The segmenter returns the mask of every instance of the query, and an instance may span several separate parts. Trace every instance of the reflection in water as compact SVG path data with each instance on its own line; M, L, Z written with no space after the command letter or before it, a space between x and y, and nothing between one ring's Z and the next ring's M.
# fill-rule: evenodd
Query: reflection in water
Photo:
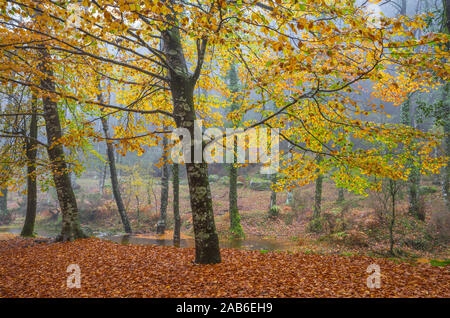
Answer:
M120 243L123 244L129 244L130 236L132 235L123 235L122 237L121 235Z
M98 232L95 236L108 240L125 245L130 244L152 245L163 246L188 247L195 247L195 243L194 239L186 235L182 235L182 237L178 242L174 242L170 232L163 236L153 236L149 234L127 235L121 235L109 236L105 233ZM264 250L268 251L283 250L289 250L294 251L298 248L294 242L285 240L273 239L266 239L259 237L249 237L245 239L240 239L224 240L220 241L220 248L232 248L248 250ZM0 232L4 232L16 234L20 234L21 230L20 228L8 227L0 227ZM48 237L52 237L47 233L37 231L39 236Z
M297 247L294 242L271 239L265 239L257 237L255 238L226 240L220 241L220 248L232 248L248 250L264 250L268 251L283 250L296 250ZM152 237L145 237L133 235L119 235L117 236L110 236L104 237L104 239L123 244L132 244L151 245L164 246L187 247L195 247L195 241L191 238L182 238L179 242L175 242L171 239Z

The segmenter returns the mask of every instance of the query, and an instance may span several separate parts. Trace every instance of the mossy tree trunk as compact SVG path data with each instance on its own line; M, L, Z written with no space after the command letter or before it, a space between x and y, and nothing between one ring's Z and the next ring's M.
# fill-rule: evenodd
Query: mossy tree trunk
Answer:
M230 184L229 187L229 204L230 226L230 231L231 237L237 239L246 237L245 235L240 222L240 216L238 208L238 197L237 186L238 168L234 164L230 164L229 167ZM234 163L237 163L237 141L234 137Z
M443 119L443 131L445 135L444 140L445 157L450 157L450 101L449 94L450 84L448 81L444 83L442 93L442 103L441 116ZM441 175L442 193L446 206L447 210L450 211L450 199L449 195L450 181L450 165L448 162L447 165L441 169ZM442 23L442 28L445 33L450 34L450 0L443 0L443 7L444 9ZM450 49L450 42L446 42L447 49Z
M442 103L443 111L443 119L444 117L443 125L444 135L445 133L444 142L445 156L450 158L450 100L448 92L449 92L450 84L446 83L443 90L443 105ZM447 210L450 211L450 199L449 195L450 181L450 165L448 162L447 165L441 169L441 174L442 192L446 206Z
M181 230L181 222L179 206L179 164L174 163L172 166L172 174L173 196L173 203L174 225L174 229L173 238L174 246L180 246L181 236L180 234Z
M233 137L233 163L229 164L229 207L230 227L230 231L231 237L237 239L245 237L240 221L240 216L238 206L238 192L237 188L238 174L238 168L235 164L237 163L237 141L235 137ZM229 76L229 88L233 94L237 93L239 89L239 81L235 63L232 63L228 76ZM231 104L230 111L232 112L238 109L238 104L234 99Z
M206 48L206 39L199 40L199 57L197 67L193 75L189 73L183 50L181 43L179 30L174 27L161 31L163 42L163 49L166 55L170 69L168 70L169 86L172 95L173 105L173 114L177 127L187 129L193 137L194 135L194 122L196 118L193 95L195 85L199 75L203 58ZM194 162L192 159L190 163L186 163L186 167L189 189L195 240L195 262L202 264L212 264L221 262L219 243L218 237L215 226L211 193L208 177L208 165L204 162ZM194 143L191 139L191 154L194 155Z
M48 155L51 165L51 169L61 211L62 215L62 227L60 235L55 239L58 241L71 241L78 238L82 238L86 237L81 228L79 220L79 214L76 200L71 181L69 177L67 164L65 158L63 147L58 141L63 135L59 116L57 103L47 93L42 97L43 107L43 115L45 122L48 144L52 147L48 147ZM53 81L53 72L49 64L50 56L48 49L43 45L40 50L41 56L41 62L40 69L44 76L40 82L41 87L47 92L55 92L55 85Z
M27 169L27 203L26 214L24 224L21 232L21 236L30 237L34 235L34 230L37 205L37 191L36 168L37 147L38 147L37 141L38 131L38 122L36 112L36 98L33 94L32 99L32 112L29 131L29 135L30 139L27 140L26 145Z
M7 202L8 196L8 188L6 187L2 189L0 189L0 191L2 195L0 197L0 225L10 223L11 219L11 216L9 211L8 210Z

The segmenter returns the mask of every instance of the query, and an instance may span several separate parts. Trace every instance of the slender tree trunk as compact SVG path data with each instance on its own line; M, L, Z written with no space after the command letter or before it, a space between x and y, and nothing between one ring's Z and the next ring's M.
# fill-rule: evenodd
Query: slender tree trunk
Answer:
M314 206L313 217L314 219L320 217L321 211L322 190L323 177L322 173L317 176L315 188L315 197ZM320 164L323 158L319 155L317 159L317 160Z
M112 189L114 197L123 226L126 233L131 234L132 232L128 217L122 198L119 185L115 160L114 152L114 148L111 142L106 140L107 153L110 173ZM110 138L107 118L102 115L101 120L105 138ZM102 100L101 94L98 97L101 102Z
M156 230L157 234L164 234L166 228L167 218L168 195L169 191L169 165L167 161L168 159L168 140L165 134L163 137L163 162L161 180L161 196L160 213L160 217L158 223L157 221L157 226ZM162 130L166 130L165 126Z
M104 193L104 189L106 180L107 168L108 164L105 163L103 169L103 171L101 177L101 186L100 188L102 196Z
M440 186L441 184L440 175L439 173L435 173L434 175L433 173L433 179L432 184L436 186ZM435 147L433 152L435 160L436 159L439 157L438 147Z
M448 93L449 91L450 85L448 82L444 85L443 94L443 108L444 118L443 128L445 136L444 139L444 143L445 155L450 158L450 101ZM442 194L446 205L447 210L450 211L450 199L449 195L450 181L450 165L448 162L447 165L441 169Z
M337 201L338 203L342 203L345 199L344 192L344 188L340 187L338 189L338 196Z
M410 214L416 218L424 221L424 215L421 215L419 209L419 196L420 174L417 167L410 161L408 164L411 170L410 174L408 177L408 187L409 207L408 209ZM412 126L411 114L411 101L409 96L408 98L403 104L401 110L401 114L402 124L408 126Z
M230 164L229 167L230 178L229 193L229 204L230 226L230 231L232 238L241 238L245 237L240 221L240 216L238 208L238 203L237 201L238 197L237 190L237 186L238 168L234 164ZM237 147L237 141L234 137L234 162L237 163L237 153L236 155Z
M32 113L29 131L30 140L27 141L26 145L27 167L27 207L25 219L22 231L21 232L21 236L30 237L34 235L34 230L37 205L37 191L36 168L37 146L38 124L36 112L36 97L32 96Z
M389 181L389 186L391 197L392 202L391 221L389 225L390 245L390 252L392 256L394 253L393 249L394 245L394 238L393 231L395 223L396 202L397 186L396 181L395 181L391 179Z
M271 192L270 200L269 209L271 209L275 206L277 206L277 193L276 191L272 189ZM273 174L272 181L272 185L276 183L276 174Z
M407 0L401 0L401 2L400 15L405 16L407 15Z
M448 33L450 32L450 0L443 0L444 12L444 19L443 19L445 31Z
M210 187L208 177L208 166L205 162L197 163L193 161L186 163L186 168L188 180L191 206L195 239L195 262L203 264L212 264L221 262L219 242L214 220L213 208ZM181 43L179 30L176 28L172 28L162 31L163 45L163 49L166 55L171 68L168 72L170 90L171 90L173 102L173 114L178 128L186 128L194 137L194 122L196 119L193 96L196 78L189 74ZM191 139L191 154L194 155L194 143Z
M52 146L47 148L57 195L62 215L62 228L61 233L57 238L58 241L71 241L78 238L84 238L86 236L81 229L76 199L69 176L66 162L63 147L58 141L62 136L62 132L57 103L46 93L43 97L43 116L45 120L48 144ZM55 85L52 79L53 73L49 64L50 55L46 47L40 49L42 61L40 68L45 77L41 79L41 86L48 92L55 92Z
M7 204L8 192L8 188L6 187L2 189L0 189L0 191L2 195L0 197L0 225L5 224L9 224L11 220L11 218L10 214L8 210Z
M172 166L172 173L173 181L172 179L173 189L173 202L174 224L174 229L173 238L174 246L180 246L181 236L180 238L181 225L181 221L179 207L179 164L175 163Z
M238 168L235 164L237 163L237 141L235 137L233 137L233 164L229 164L229 207L230 227L230 231L232 238L242 238L245 236L240 221L240 216L238 206L238 193L237 186ZM229 86L232 93L237 93L239 89L239 81L238 74L236 70L236 64L232 62L229 74ZM230 111L232 112L238 109L238 104L234 99L231 104L231 108Z

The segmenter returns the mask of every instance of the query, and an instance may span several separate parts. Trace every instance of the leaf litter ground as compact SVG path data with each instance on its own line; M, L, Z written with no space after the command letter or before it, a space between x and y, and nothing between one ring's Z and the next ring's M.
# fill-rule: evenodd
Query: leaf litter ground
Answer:
M141 245L122 245L95 238L79 240L69 243L53 243L31 239L11 238L0 241L0 297L450 297L450 274L448 266L438 267L420 263L416 264L402 263L386 259L360 256L321 255L300 253L247 251L235 249L222 249L222 263L214 265L199 265L193 263L195 249ZM366 283L369 275L366 271L370 264L379 264L381 272L381 288L369 289ZM67 269L70 264L78 264L81 271L81 288L67 288Z

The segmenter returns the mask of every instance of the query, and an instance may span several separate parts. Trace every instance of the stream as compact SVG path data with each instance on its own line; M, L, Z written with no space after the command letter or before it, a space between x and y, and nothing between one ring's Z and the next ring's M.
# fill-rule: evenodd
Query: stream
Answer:
M294 241L285 239L268 238L256 236L249 236L244 239L222 240L220 242L220 248L233 248L247 250L276 251L295 251L297 247ZM126 235L122 234L116 235L111 235L107 233L99 232L94 232L94 236L106 240L112 241L121 244L157 245L158 246L174 246L171 230L164 235L146 234L138 234ZM192 237L182 234L179 247L194 247L195 243ZM10 233L20 235L21 229L20 227L10 226L0 226L0 233ZM39 236L46 237L51 237L55 236L38 229L36 232Z

